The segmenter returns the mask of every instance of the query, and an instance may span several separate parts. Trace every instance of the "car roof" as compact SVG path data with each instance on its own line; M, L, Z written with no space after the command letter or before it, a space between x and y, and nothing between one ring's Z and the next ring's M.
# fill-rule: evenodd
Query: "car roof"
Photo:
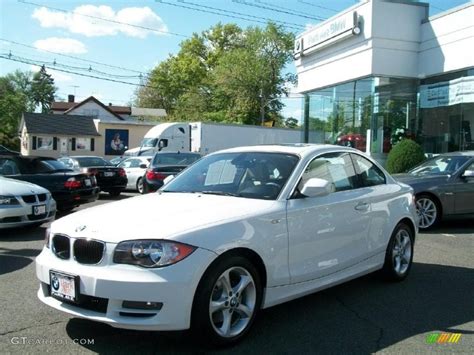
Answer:
M30 156L18 155L0 154L0 158L20 159L25 160L34 160L38 159L45 160L58 160L54 158L53 157L39 156Z
M102 159L106 160L105 159L99 156L63 156L59 159L64 158L74 159L79 158L97 158Z
M474 157L474 151L472 150L468 151L460 151L445 153L440 154L434 157L443 156L465 156Z
M277 153L296 154L301 156L305 156L312 153L316 152L337 151L346 151L364 153L360 151L353 148L342 146L337 145L321 144L299 143L293 143L289 144L283 144L261 145L249 146L232 148L219 151L211 154L222 153L254 152Z

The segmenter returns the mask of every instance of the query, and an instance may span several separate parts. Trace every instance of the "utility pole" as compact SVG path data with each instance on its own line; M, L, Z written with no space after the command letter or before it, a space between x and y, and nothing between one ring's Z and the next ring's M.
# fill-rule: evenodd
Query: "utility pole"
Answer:
M263 94L263 88L261 88L260 91L260 110L261 122L261 126L264 126L265 118L265 102Z

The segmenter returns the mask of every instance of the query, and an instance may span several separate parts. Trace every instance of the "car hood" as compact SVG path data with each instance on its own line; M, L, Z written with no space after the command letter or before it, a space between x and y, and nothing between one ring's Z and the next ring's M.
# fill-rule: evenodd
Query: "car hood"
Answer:
M36 194L49 193L49 191L42 187L31 183L8 178L0 177L0 195L6 195L10 196L17 195Z
M102 240L108 242L117 243L124 240L141 239L178 239L179 235L215 225L265 213L275 205L276 201L259 200L225 196L207 195L196 193L153 193L79 211L56 221L52 225L51 233L64 233L73 237L82 237Z
M437 184L443 182L445 182L449 177L449 175L422 175L400 174L393 174L392 177L398 181L402 182L409 185L420 184L425 184L423 183L432 184Z

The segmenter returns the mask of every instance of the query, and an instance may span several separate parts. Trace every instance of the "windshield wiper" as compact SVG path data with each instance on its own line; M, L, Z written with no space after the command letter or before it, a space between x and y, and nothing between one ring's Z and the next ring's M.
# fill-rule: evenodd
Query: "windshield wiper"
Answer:
M234 193L230 192L218 191L196 191L196 193L208 194L215 195L226 196L241 197L241 195L239 194Z

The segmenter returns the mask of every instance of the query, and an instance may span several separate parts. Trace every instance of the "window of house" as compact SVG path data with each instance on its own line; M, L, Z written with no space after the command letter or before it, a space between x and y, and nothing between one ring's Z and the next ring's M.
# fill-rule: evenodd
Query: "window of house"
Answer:
M37 150L53 150L53 137L43 136L38 136L37 139Z
M76 138L76 150L91 150L90 143L90 138Z

